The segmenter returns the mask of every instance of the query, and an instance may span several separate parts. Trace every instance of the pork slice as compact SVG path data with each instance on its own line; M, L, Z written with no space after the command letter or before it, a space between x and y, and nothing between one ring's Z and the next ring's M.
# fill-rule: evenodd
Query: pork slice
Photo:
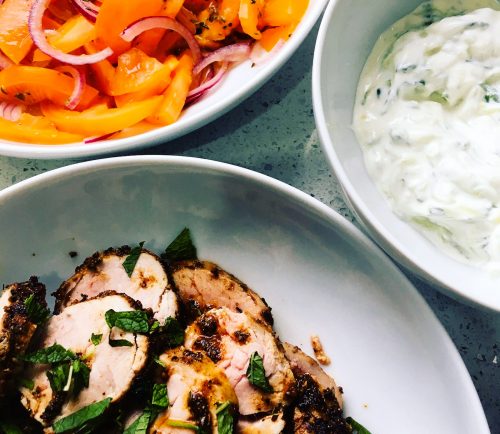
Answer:
M28 281L20 283L14 283L5 287L0 297L0 396L5 395L13 385L13 380L22 367L22 363L19 357L24 354L30 343L36 330L39 326L38 322L34 316L29 314L26 303L29 297L33 296L33 302L37 303L42 310L47 308L45 298L46 290L44 285L38 281L37 277L31 277Z
M110 397L113 403L123 398L140 372L144 369L148 358L149 340L148 336L131 333L115 328L111 331L105 321L105 313L111 309L117 312L136 310L136 303L124 294L104 293L95 298L68 306L59 314L52 317L49 321L38 349L50 347L56 343L80 356L91 370L88 388L83 388L79 394L68 398L64 393L52 391L47 372L51 367L47 365L34 365L26 373L27 377L33 381L34 386L31 390L21 386L21 402L34 418L45 426L49 426L52 422L75 412L84 407ZM132 346L112 347L109 342L111 332L113 340L128 340ZM102 335L100 343L94 345L91 341L91 335Z
M279 434L283 432L286 426L283 411L279 411L272 414L266 415L257 419L253 418L242 418L238 421L237 430L237 434Z
M296 379L296 395L293 404L293 433L298 434L347 434L352 432L350 425L344 420L342 409L342 392L333 379L321 367L316 361L307 355L300 348L284 342L285 354L289 361Z
M196 320L186 331L185 347L194 351L203 351L220 367L224 370L238 398L240 415L248 415L273 411L290 401L290 393L294 382L294 378L288 362L283 353L281 345L275 336L268 327L256 321L245 313L237 313L225 307L208 311ZM256 352L261 358L266 377L272 389L272 392L266 392L250 383L246 375L250 358Z
M165 270L158 256L143 248L130 278L123 265L125 260L131 251L130 247L125 246L118 249L111 248L103 252L98 252L86 259L82 265L76 268L75 274L62 284L55 294L56 300L56 314L68 306L107 291L114 291L118 293L123 293L140 303L144 309L151 309L156 319L163 324L168 317L176 317L178 308L176 295L172 290Z
M273 327L273 320L271 309L263 299L245 284L213 263L205 261L185 261L177 263L172 266L172 278L180 298L193 318L213 308L225 307L237 312L245 312L256 320Z
M194 352L180 347L166 352L159 358L166 367L163 375L166 381L170 404L167 410L159 415L151 428L149 432L161 434L190 432L189 430L173 427L167 424L167 420L178 420L188 422L200 428L203 432L218 433L217 418L216 412L219 405L229 402L236 413L238 408L238 401L234 391L228 379L223 370L215 365L210 358L200 352Z

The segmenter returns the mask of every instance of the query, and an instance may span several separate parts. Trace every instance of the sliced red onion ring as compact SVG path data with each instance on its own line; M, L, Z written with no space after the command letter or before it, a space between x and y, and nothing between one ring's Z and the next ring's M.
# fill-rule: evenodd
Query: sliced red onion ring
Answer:
M43 28L42 21L44 13L51 0L34 0L29 15L28 24L31 37L36 46L47 55L61 62L73 65L93 64L101 61L113 54L112 49L108 47L103 50L93 54L77 55L68 54L56 49L49 44L44 33Z
M228 67L228 62L222 62L221 66L215 75L210 79L190 91L187 96L186 104L190 104L201 98L204 94L210 90L220 82L224 76L227 71Z
M74 5L79 12L88 20L93 23L95 23L97 18L98 13L100 8L89 0L72 0Z
M257 66L261 66L267 62L284 46L285 42L283 39L280 39L270 51L268 51L262 47L259 43L256 43L251 51L250 56L251 61Z
M236 62L244 60L248 58L250 54L251 49L249 43L238 43L230 45L217 49L208 55L194 67L193 72L194 76L198 74L209 65L215 62L221 61L228 62Z
M66 65L55 68L56 70L61 72L70 74L75 81L74 89L71 95L68 99L65 105L69 110L73 110L79 105L86 83L85 77L83 73L78 69L72 66Z
M1 70L13 65L13 62L7 57L0 52L0 70Z
M0 102L0 117L9 121L15 122L19 120L22 114L25 110L25 106L13 103L9 103L4 101L5 102Z
M156 28L161 28L174 31L185 39L192 53L194 62L196 65L202 59L201 50L195 38L187 28L172 18L161 16L153 16L140 19L130 25L122 32L121 36L125 41L130 42L136 37L146 31Z
M84 140L84 143L87 144L94 143L96 142L105 140L117 132L113 132L104 135L88 138Z

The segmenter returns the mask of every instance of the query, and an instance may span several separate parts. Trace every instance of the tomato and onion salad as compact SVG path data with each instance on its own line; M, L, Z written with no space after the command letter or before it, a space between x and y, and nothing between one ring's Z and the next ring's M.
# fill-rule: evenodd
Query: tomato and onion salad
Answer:
M255 51L271 52L281 47L298 25L308 5L308 0L124 0L2 0L0 4L0 139L39 144L60 144L85 141L89 143L101 140L130 136L176 122L185 107L196 102L222 81L231 64L252 58Z

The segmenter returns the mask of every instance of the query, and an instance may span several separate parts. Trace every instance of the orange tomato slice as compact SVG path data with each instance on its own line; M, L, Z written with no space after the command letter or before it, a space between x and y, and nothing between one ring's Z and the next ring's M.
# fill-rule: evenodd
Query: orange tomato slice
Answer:
M261 14L262 6L262 0L241 0L240 3L239 14L239 18L243 31L251 37L257 40L261 38L261 33L258 28L259 18Z
M29 33L28 24L28 18L32 0L5 0L0 6L0 50L16 64L21 62L30 50L33 44L32 40Z
M29 66L15 65L0 71L0 100L22 101L26 104L34 104L45 100L49 100L61 106L65 105L72 93L74 88L74 79L60 72L51 69ZM88 107L97 95L99 91L86 84L78 109Z
M157 108L161 102L162 96L158 96L142 101L130 103L123 107L119 108L112 108L100 107L99 110L91 109L81 112L76 112L64 109L50 103L46 103L42 104L42 113L60 129L60 130L83 135L88 137L104 135L117 132L136 124L152 114Z
M44 118L38 116L34 116L24 113L18 121L13 122L0 118L0 129L3 139L20 142L36 144L60 144L78 142L82 141L83 137L79 135L60 131L56 129L53 125Z
M169 125L176 121L179 117L185 104L186 99L191 85L192 80L193 60L190 54L185 53L180 57L178 67L175 69L172 81L164 93L162 99L161 103L155 113L147 118L148 121L157 124Z
M264 6L263 11L262 18L264 25L271 26L271 27L284 26L299 22L307 9L308 5L308 0L267 0Z

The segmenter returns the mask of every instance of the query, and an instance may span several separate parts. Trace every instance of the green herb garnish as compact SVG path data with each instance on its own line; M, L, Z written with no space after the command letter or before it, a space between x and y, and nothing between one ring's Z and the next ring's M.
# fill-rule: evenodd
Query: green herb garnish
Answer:
M139 246L134 247L126 258L122 265L126 272L129 277L131 277L142 251L142 248L145 242L143 241L139 243Z
M485 93L484 98L485 102L489 103L492 102L499 103L500 101L500 97L497 92L496 89L491 86L490 86L485 83L484 82L481 86Z
M30 294L28 298L24 302L24 304L28 318L35 324L40 325L44 323L50 316L50 310L42 305L38 300L36 300L34 294Z
M443 105L447 103L448 102L448 98L446 94L442 92L438 91L434 91L430 94L429 99L432 101Z
M182 428L192 430L196 432L199 432L200 430L198 426L193 424L189 422L171 419L166 421L166 424L173 427Z
M233 408L232 403L228 401L218 406L216 410L217 420L217 426L218 434L233 434L234 426Z
M153 359L156 364L164 368L166 368L166 364L160 360L161 359L157 356L159 355L154 355L154 358Z
M110 337L108 341L108 342L111 347L129 347L133 346L133 343L127 340L123 339L115 340Z
M89 405L57 421L53 425L53 429L56 434L65 433L69 431L81 428L88 423L94 421L104 413L109 406L113 398L107 398L103 400Z
M346 422L351 426L353 430L353 434L372 434L366 428L356 421L351 417L346 417Z
M47 371L47 376L49 380L50 385L53 392L60 392L64 390L69 381L71 384L72 368L70 373L70 365L66 363L56 365L54 368ZM69 390L69 384L68 387Z
M176 318L172 317L168 317L165 322L164 327L163 325L162 331L166 336L168 341L168 345L173 348L181 345L184 343L185 333L184 329Z
M23 431L17 426L13 423L9 421L0 421L0 430L5 434L23 434Z
M162 254L162 258L171 261L179 261L186 260L197 259L197 252L195 247L192 241L190 230L188 228L184 228L181 232L171 243L166 249L164 253Z
M63 362L72 360L76 358L75 354L58 344L55 344L50 347L42 349L34 353L27 354L22 357L24 361L32 363L41 364L51 364Z
M21 386L26 388L30 390L33 390L34 386L34 381L30 379L22 378L20 380L20 384Z
M169 407L169 401L167 389L167 384L154 384L153 389L151 404L156 407L162 408L163 409Z
M105 313L105 318L106 322L110 328L116 327L126 332L139 333L148 333L149 327L148 315L143 311L129 311L117 312L111 309Z
M102 334L96 334L92 333L90 340L92 343L92 344L96 346L100 344L102 340Z
M248 380L251 384L265 392L270 393L274 391L270 384L266 376L262 357L257 353L259 352L254 352L251 356L249 361L249 365L246 373Z
M153 415L151 409L146 409L128 428L123 431L123 434L147 434L149 426L151 422L156 416L156 414L153 419Z

